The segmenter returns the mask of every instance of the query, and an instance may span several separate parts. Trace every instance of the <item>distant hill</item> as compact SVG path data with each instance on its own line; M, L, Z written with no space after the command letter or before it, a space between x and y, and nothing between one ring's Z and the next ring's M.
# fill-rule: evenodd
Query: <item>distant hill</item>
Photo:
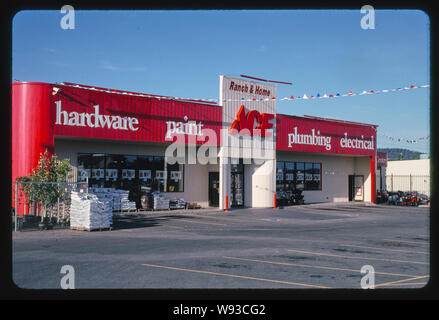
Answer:
M377 151L382 152L387 152L389 161L396 160L412 160L419 159L422 152L419 152L406 149L398 148L378 148Z

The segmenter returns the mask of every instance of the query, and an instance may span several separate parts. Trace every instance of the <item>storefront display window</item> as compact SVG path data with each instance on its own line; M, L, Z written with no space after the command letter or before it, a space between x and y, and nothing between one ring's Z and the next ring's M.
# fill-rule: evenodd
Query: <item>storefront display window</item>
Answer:
M276 164L276 190L279 191L283 190L284 186L284 179L283 181L284 169L285 163L281 161L277 161Z
M153 178L153 171L151 167L153 162L153 157L151 156L137 156L137 163L139 182L140 187L144 189L146 191L150 191L152 190L153 182L152 184Z
M293 162L285 162L285 180L284 178L285 185L284 187L286 191L291 191L295 190L294 176L295 168L295 163Z
M179 164L177 161L175 164L167 164L167 191L170 192L182 192L184 191L183 184L183 164Z
M297 162L296 165L296 189L303 190L304 190L305 186L305 164L301 162Z
M321 190L321 163L310 163L282 161L276 161L276 188L277 192L289 192L297 189L304 190Z
M184 178L183 165L177 163L173 165L168 165L165 169L165 158L162 156L156 156L105 154L78 153L78 181L85 181L88 176L89 187L109 187L118 189L131 190L129 197L135 201L140 195L141 187L149 191L172 192L184 192Z
M78 155L78 181L84 181L86 176L88 177L89 186L94 187L104 187L105 177L105 154L87 154L83 153Z
M313 182L314 190L320 190L322 189L321 182L321 163L314 163L313 166Z

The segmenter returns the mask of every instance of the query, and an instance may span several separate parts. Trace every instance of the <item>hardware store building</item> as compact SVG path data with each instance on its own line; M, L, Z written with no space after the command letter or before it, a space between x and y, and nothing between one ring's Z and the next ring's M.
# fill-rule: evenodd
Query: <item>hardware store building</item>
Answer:
M73 167L72 181L88 180L90 186L109 187L130 190L130 199L139 203L141 186L164 192L168 198L183 198L187 201L196 202L202 206L235 207L274 207L276 194L297 189L303 190L305 203L358 201L375 202L376 125L365 124L307 116L301 117L276 114L276 87L265 83L220 76L220 104L203 101L185 100L68 83L54 84L35 82L14 82L12 89L12 179L29 174L38 162L41 152L55 153L60 159L68 158Z

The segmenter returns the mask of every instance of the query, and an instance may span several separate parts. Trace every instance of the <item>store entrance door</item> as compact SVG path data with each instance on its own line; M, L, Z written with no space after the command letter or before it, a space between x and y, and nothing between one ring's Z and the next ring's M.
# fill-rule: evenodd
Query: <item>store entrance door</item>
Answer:
M219 205L219 172L209 172L209 195L208 193L209 206L214 207L218 207Z
M348 194L349 201L364 201L364 176L360 175L349 175L348 190L349 188L349 196Z
M231 207L244 207L244 166L241 158L238 164L231 164Z

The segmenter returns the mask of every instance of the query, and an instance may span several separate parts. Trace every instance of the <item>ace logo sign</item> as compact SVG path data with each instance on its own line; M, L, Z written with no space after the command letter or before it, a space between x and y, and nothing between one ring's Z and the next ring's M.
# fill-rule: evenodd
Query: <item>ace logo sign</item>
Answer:
M267 135L266 130L268 129L273 129L273 124L269 122L274 118L274 114L264 113L260 113L256 110L252 110L246 113L244 105L241 105L236 117L229 130L229 134L250 134L251 136L260 134L263 138Z

